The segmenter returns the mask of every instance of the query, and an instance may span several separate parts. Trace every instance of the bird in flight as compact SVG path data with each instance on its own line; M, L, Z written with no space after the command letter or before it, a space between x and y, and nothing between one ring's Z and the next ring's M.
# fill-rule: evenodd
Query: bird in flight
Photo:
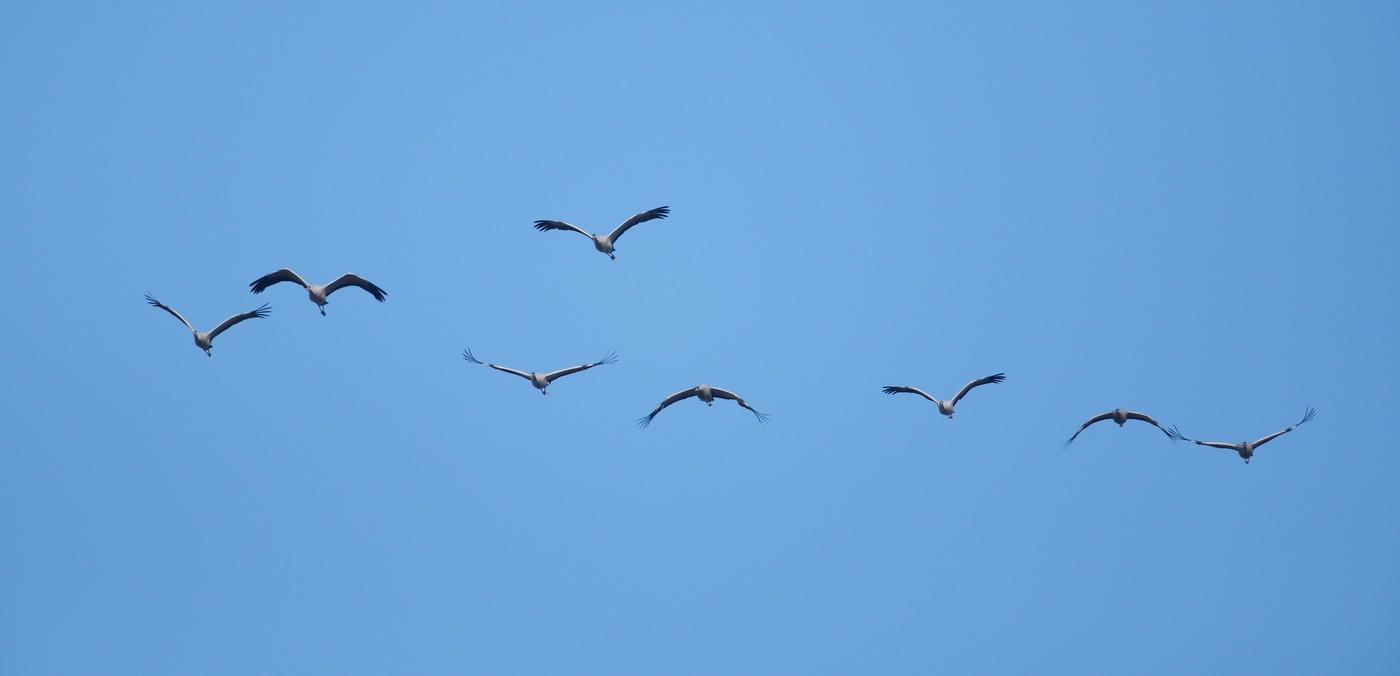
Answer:
M639 213L629 218L610 233L604 236L589 233L578 227L566 222L550 220L538 220L534 222L534 226L538 231L563 230L571 230L590 238L598 251L608 255L612 259L617 258L614 254L616 242L627 230L636 225L650 220L667 218L671 209L667 206L662 206L651 210Z
M885 386L882 391L887 394L906 393L913 393L921 396L936 404L940 413L951 419L954 413L954 406L972 389L982 385L1000 383L1004 381L1006 376L1002 372L975 380L964 386L951 400L945 401L937 399L917 388L905 386Z
M548 373L530 372L530 373L481 361L474 356L468 347L463 354L464 359L472 363L484 365L497 370L519 376L526 379L543 394L548 395L546 388L556 379L601 365L616 363L617 357L615 353L610 352L601 360L591 363L567 368Z
M1062 448L1068 448L1078 435L1088 427L1098 422L1106 420L1113 420L1121 427L1129 420L1139 420L1155 426L1175 442L1176 438L1165 428L1154 419L1146 414L1119 409L1114 410L1091 417L1066 441L1062 444Z
M256 318L264 318L270 314L270 306L265 304L253 311L233 316L225 320L209 332L198 331L182 316L178 312L147 294L145 298L152 305L168 312L184 324L193 334L195 344L205 351L206 355L212 357L211 349L213 339L229 328L247 319Z
M1297 423L1287 428L1264 437L1252 442L1247 441L1238 443L1220 442L1208 442L1191 439L1185 436L1174 426L1168 433L1172 437L1199 445L1235 451L1248 464L1258 447L1284 434L1292 431L1301 425L1315 418L1315 409L1309 407L1306 411L1304 417Z
M637 423L639 427L646 428L663 409L679 401L692 397L698 397L711 407L715 398L735 400L737 404L753 413L760 423L767 423L772 417L758 411L737 395L729 391L704 384L681 391L669 396L648 415L638 419Z
M333 292L348 286L358 287L369 293L378 301L383 302L387 293L380 287L352 273L346 273L330 283L323 286L310 285L292 270L283 268L266 275L250 283L252 293L259 294L272 285L282 282L294 282L307 289L310 300L318 306L322 315L326 315L325 306L329 303L328 298Z

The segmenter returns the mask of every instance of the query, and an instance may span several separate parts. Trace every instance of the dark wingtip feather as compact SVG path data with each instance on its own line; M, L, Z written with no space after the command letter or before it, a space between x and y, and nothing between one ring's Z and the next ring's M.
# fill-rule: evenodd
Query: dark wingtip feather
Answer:
M469 347L464 350L463 357L464 359L472 363L479 364L484 363L475 358Z
M1180 432L1175 424L1166 434L1175 441L1192 441Z
M541 232L557 229L559 229L559 226L555 225L555 221L543 220L536 220L533 227Z
M386 301L387 291L374 284L366 282L368 286L367 290L377 301L382 302Z
M278 281L270 278L282 271L278 270L263 276L255 280L249 284L251 292L255 294L259 294L263 292Z
M601 365L612 364L618 362L618 357L616 353L611 350L606 356L595 364Z
M892 386L885 386L882 391L888 395L899 393L899 388Z
M670 206L662 206L651 210L648 213L654 217L660 219L668 217L670 210Z
M271 308L270 305L265 303L261 306L250 313L253 318L264 318L270 315Z
M648 428L653 418L652 414L647 416L644 416L636 420L636 424L639 428L644 429Z
M1306 412L1304 418L1298 424L1300 425L1314 419L1316 412L1315 408L1309 407Z
M162 304L151 295L148 292L145 296L145 300L152 306L160 307Z
M1178 443L1178 438L1165 428L1159 425L1158 427L1172 442L1174 444Z
M993 375L989 377L989 383L998 383L1005 382L1006 378L1004 373L999 373Z

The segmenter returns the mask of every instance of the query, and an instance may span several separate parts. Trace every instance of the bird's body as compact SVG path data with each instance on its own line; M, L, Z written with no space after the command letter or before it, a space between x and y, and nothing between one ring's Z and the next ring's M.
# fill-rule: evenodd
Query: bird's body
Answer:
M229 328L247 319L266 317L270 312L270 306L265 304L252 311L232 316L208 332L197 330L178 312L147 294L146 299L151 305L166 311L183 323L192 332L195 345L204 351L206 355L211 357L212 342L214 338Z
M1301 425L1315 418L1315 409L1308 408L1303 418L1297 423L1283 430L1271 434L1254 441L1244 441L1236 443L1226 442L1210 442L1191 439L1185 436L1174 427L1167 433L1174 438L1190 442L1199 445L1234 451L1248 464L1258 447L1284 434L1292 431Z
M272 285L282 282L295 282L305 288L311 301L316 304L322 315L326 314L324 307L329 303L329 296L337 290L349 286L361 288L371 294L376 300L383 302L388 292L353 273L346 273L327 285L311 285L290 269L283 268L262 277L250 283L251 291L257 295Z
M1114 409L1114 410L1094 416L1084 423L1062 446L1067 448L1084 429L1098 422L1110 419L1121 427L1129 420L1139 420L1155 426L1175 442L1175 439L1168 430L1148 415L1122 409Z
M469 348L464 351L463 356L468 362L484 365L497 370L519 376L526 379L543 394L547 395L547 387L558 378L592 368L599 365L611 364L617 361L616 355L610 352L602 359L596 362L567 368L548 373L532 372L526 372L481 361L476 358Z
M664 409L672 404L690 397L698 398L709 406L713 406L713 401L717 398L734 400L737 404L753 413L760 423L767 423L772 417L756 410L743 399L732 392L702 383L695 387L680 391L668 397L648 415L638 419L637 423L640 427L647 428L654 418Z
M922 396L935 404L941 414L951 419L956 405L971 389L982 385L1000 383L1004 381L1006 376L1002 373L992 375L978 379L967 384L952 398L946 401L935 398L920 389L908 386L885 386L882 391L887 394L906 393L913 393Z
M534 227L542 232L553 230L569 230L580 233L591 240L596 250L607 255L615 261L616 242L628 229L640 223L656 219L664 219L669 215L670 209L666 205L648 211L639 213L629 218L607 235L599 235L588 232L578 227L563 221L543 220L535 220Z

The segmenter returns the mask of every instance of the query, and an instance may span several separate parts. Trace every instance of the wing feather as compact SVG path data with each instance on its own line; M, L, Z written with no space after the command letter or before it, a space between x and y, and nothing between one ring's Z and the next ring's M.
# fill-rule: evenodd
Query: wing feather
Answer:
M546 381L552 382L556 379L601 365L616 363L617 357L615 353L609 352L604 358L596 362L571 367L559 370L545 375Z
M298 284L305 288L309 287L308 283L293 271L287 268L283 268L263 276L249 284L253 293L257 294L261 293L273 284L290 281Z
M918 388L907 386L885 386L882 391L886 394L892 395L898 393L913 393L921 396L934 403L938 403L937 399Z
M627 230L636 225L647 221L666 218L670 212L669 206L662 206L657 208L636 214L626 220L615 229L608 235L608 239L615 245L617 241Z
M949 404L951 406L955 406L959 400L965 396L972 389L982 385L1000 383L1005 380L1005 373L999 373L993 375L978 379L971 382L966 385L954 396Z
M752 412L761 423L766 424L772 417L757 410L750 405L743 399L733 392L711 386L711 391L714 396L735 401L742 407Z
M1297 423L1287 428L1264 437L1255 442L1254 445L1256 448L1279 436L1292 431L1301 425L1311 420L1315 417L1315 409L1309 407L1305 413L1305 416Z
M542 232L554 230L570 230L583 235L592 239L592 235L578 227L566 222L550 220L536 220L534 223L534 228Z
M225 320L208 333L208 337L210 341L229 328L245 320L255 318L264 318L270 314L270 307L267 303L252 311L232 316Z
M193 332L197 332L186 319L176 311L170 307L158 301L149 294L144 297L150 305L157 307L166 311L175 317Z
M1062 448L1068 448L1081 432L1088 427L1098 422L1110 419L1114 416L1112 412L1108 412L1094 416L1089 419L1067 440L1062 444Z
M1175 440L1165 427L1150 416L1145 414L1131 411L1125 411L1125 414L1128 419L1141 421L1153 425L1167 435L1169 439Z
M1224 442L1208 442L1191 439L1180 432L1178 428L1174 426L1168 432L1168 436L1174 440L1187 441L1199 445L1234 451L1238 452L1236 444Z
M387 292L376 285L353 273L346 273L341 276L326 286L326 295L328 296L337 290L349 286L354 286L362 289L369 293L379 302L384 302Z
M528 380L532 380L529 374L522 371L481 361L474 356L469 348L464 350L463 357L469 362L487 366L494 369L522 377Z
M698 388L692 387L669 396L649 414L637 420L637 425L642 428L646 428L659 413L667 407L677 402L690 397L696 396L698 392Z

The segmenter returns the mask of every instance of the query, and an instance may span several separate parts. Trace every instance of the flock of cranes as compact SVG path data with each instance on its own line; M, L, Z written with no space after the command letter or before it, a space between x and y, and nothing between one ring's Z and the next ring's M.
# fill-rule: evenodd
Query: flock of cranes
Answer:
M1248 464L1258 447L1314 419L1316 410L1308 408L1303 418L1287 428L1256 440L1236 443L1202 441L1188 438L1174 426L1170 430L1147 414L1121 409L1116 409L1090 417L1061 447L1067 448L1087 427L1110 419L1122 427L1131 419L1153 425L1173 442L1186 441L1198 445L1234 451ZM355 274L347 273L325 285L311 285L290 269L283 268L258 278L249 284L252 293L259 294L280 282L294 282L304 288L323 316L331 294L346 287L358 287L378 301L385 302L387 291ZM641 223L669 217L670 207L663 206L633 215L606 235L592 234L567 222L551 220L536 220L533 225L538 231L570 230L588 237L598 251L615 260L616 243L629 229ZM663 409L694 396L712 407L715 398L731 400L752 413L760 423L769 423L770 416L757 410L734 392L705 384L701 384L669 395L651 412L637 420L637 426L647 428ZM611 351L598 361L547 372L528 372L481 361L467 348L462 355L466 361L524 378L543 394L548 395L547 388L559 378L617 361L617 355ZM150 304L171 314L191 331L196 345L210 357L214 338L243 320L268 317L272 308L266 303L254 310L230 317L208 332L198 331L178 312L147 294L146 299ZM941 414L952 420L955 406L975 387L1005 382L1006 374L998 373L970 381L949 400L941 400L914 386L887 386L882 389L885 394L911 393L921 396L934 404Z

